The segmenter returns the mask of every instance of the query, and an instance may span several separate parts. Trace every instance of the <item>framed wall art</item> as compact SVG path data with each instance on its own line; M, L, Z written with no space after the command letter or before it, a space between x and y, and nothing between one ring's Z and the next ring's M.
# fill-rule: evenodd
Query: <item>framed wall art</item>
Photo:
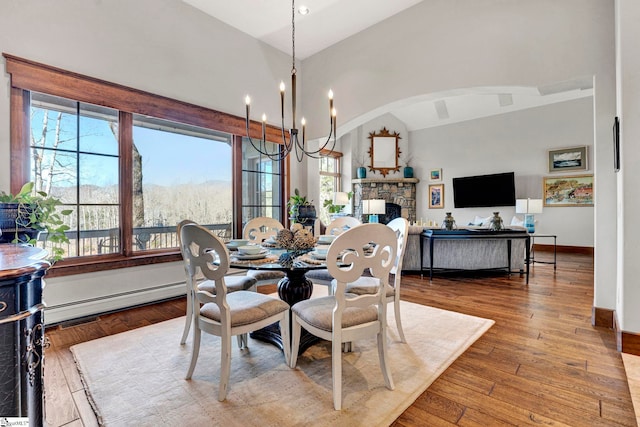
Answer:
M620 135L619 131L620 129L620 125L619 118L616 116L614 120L613 131L613 140L614 162L614 172L620 172L620 141L619 137Z
M429 190L429 208L444 208L444 184L432 184L428 186Z
M372 172L379 171L384 178L388 173L399 171L400 167L398 162L401 152L399 146L399 139L401 139L398 132L390 132L384 126L381 131L369 133L370 144L369 153L371 161L369 168Z
M577 175L575 176L561 176L543 177L543 192L544 206L549 207L574 206L593 206L594 189L593 182L593 175Z
M548 151L548 162L549 172L564 172L580 170L588 170L587 146L578 146L580 147L575 147L551 150Z
M431 169L429 172L429 181L441 181L442 179L442 169L440 168L438 169Z

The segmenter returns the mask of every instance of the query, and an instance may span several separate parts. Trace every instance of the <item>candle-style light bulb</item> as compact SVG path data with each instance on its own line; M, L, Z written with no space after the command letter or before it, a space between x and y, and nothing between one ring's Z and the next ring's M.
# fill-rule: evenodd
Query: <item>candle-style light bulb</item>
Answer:
M303 116L301 120L302 130L302 139L304 145L305 139L305 133L306 125L306 121L304 117Z
M263 113L262 118L262 122L265 123L266 123L266 118L267 120L266 114Z
M280 91L280 92L284 92L285 90L285 85L283 81L282 80L279 87Z
M249 95L248 94L245 98L245 102L247 106L250 105L251 101L251 99Z
M328 93L329 103L330 114L332 114L333 110L333 95L334 95L332 90L330 89Z

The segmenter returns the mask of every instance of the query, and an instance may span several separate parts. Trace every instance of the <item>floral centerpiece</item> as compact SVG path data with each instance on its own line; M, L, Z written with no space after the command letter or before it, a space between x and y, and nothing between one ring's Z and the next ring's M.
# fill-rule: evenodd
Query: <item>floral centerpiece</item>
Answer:
M280 255L278 262L286 268L292 268L295 258L312 250L316 244L316 240L309 230L302 228L294 231L284 229L279 231L276 236L276 246L287 251Z

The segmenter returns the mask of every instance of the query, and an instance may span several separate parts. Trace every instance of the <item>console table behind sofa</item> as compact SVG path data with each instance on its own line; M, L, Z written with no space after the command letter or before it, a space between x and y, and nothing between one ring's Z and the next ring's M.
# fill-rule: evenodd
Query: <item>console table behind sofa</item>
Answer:
M469 239L464 241L438 240L435 244L437 248L434 254L434 268L461 269L480 269L505 268L508 264L506 257L506 241L484 240L473 240ZM428 243L421 258L420 249L421 233L426 230L438 230L440 229L418 226L410 226L403 266L403 271L421 271L421 267L430 268L430 257ZM511 261L511 269L524 272L525 264L526 241L522 239L512 240ZM523 227L510 227L516 232L523 232L527 230Z
M525 255L524 260L527 285L529 278L530 241L530 234L524 229L508 229L497 231L473 228L464 228L450 231L435 229L425 230L421 235L421 256L422 262L421 271L428 267L431 281L434 269L463 269L467 270L486 269L505 269L510 275L513 271L512 254L514 249L513 241L525 241ZM522 252L518 251L518 258L522 260ZM428 262L425 267L425 261L428 257ZM520 263L516 262L518 268Z

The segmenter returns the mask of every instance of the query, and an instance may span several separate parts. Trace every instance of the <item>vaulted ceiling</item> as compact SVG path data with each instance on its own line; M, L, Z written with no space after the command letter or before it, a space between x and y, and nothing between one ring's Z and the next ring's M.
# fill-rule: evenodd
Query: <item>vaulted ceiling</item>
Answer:
M576 99L593 95L592 81L590 75L568 81L560 82L542 87L491 87L460 89L410 98L384 108L379 113L390 113L405 123L409 131L438 126ZM305 6L310 10L307 15L296 14L296 57L301 60L415 5L424 0L298 0L296 7ZM291 29L292 7L291 0L182 0L201 11L286 53L291 54Z

